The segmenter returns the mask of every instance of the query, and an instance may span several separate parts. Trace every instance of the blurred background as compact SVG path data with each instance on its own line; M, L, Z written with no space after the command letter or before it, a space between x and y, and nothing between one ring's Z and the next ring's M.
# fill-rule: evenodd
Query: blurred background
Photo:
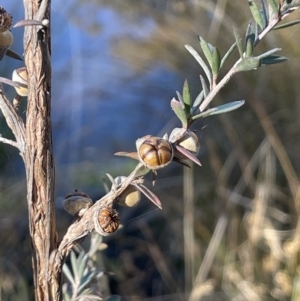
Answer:
M300 25L271 32L255 50L255 55L276 47L282 48L280 54L290 58L287 62L236 75L213 101L213 106L245 98L246 104L236 111L203 119L193 126L200 140L201 147L199 157L203 167L194 167L190 173L175 163L159 172L155 187L151 188L151 177L146 176L146 184L159 196L164 208L158 209L144 197L136 208L117 208L123 227L113 235L104 239L108 247L101 254L101 267L106 273L106 296L112 294L120 295L123 300L203 300L297 300L299 285L299 231L300 195L299 191L300 109L300 42L299 37ZM201 89L199 77L203 72L198 64L185 48L185 44L191 45L201 53L197 35L216 46L223 56L234 40L232 27L236 26L243 37L251 16L247 1L153 0L109 1L93 0L52 0L51 20L52 36L52 100L53 146L55 154L57 227L61 238L73 219L62 208L63 197L76 189L86 192L94 200L101 198L110 186L106 173L116 176L129 174L137 163L131 159L113 156L116 151L134 151L136 139L148 134L162 136L181 124L170 108L170 101L182 88L184 80L188 79L194 99ZM31 245L29 239L24 166L18 152L9 145L0 144L0 266L2 287L26 294L32 299ZM4 0L1 4L13 17L14 23L24 17L23 1L19 0ZM21 62L5 57L0 64L1 76L10 78L13 70L22 66ZM14 35L13 51L23 54L22 28L11 29ZM236 50L221 72L223 77L239 56ZM2 136L13 138L1 114L0 127ZM22 99L20 110L24 118L26 111L26 99ZM8 97L12 99L15 91L10 87L4 86ZM288 21L300 18L300 11L289 16ZM88 238L83 245L89 247Z

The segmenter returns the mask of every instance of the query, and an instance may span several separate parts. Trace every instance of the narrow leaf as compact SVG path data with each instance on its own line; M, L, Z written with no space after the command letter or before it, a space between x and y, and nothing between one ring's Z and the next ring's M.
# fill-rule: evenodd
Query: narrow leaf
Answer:
M77 259L74 251L72 251L70 255L70 259L72 268L75 281L76 283L80 279L78 271L78 268Z
M280 51L282 49L280 48L275 48L273 49L272 49L256 57L260 59L261 59L269 56L276 52Z
M221 69L223 65L229 57L236 47L237 45L236 41L228 50L225 54L221 61L220 65L220 69Z
M65 276L66 276L73 287L76 287L75 279L74 279L72 274L70 270L66 264L64 264L63 267L63 269L62 269Z
M191 53L200 65L204 71L208 79L210 84L211 84L212 80L212 75L207 65L206 64L197 52L193 47L189 45L185 45L186 49Z
M285 28L290 27L292 26L300 23L300 20L294 20L296 21L292 21L281 25L279 25L273 28L273 30L276 30Z
M245 57L251 57L253 53L253 50L254 46L253 48L254 41L253 43L254 35L253 33L253 39L249 37L246 41L246 46Z
M212 53L212 63L211 68L212 66L212 72L214 76L217 76L219 72L221 60L220 56L220 52L219 51L215 46Z
M140 160L139 159L137 152L118 152L113 155L120 156L124 156L129 157L136 160Z
M80 285L78 289L78 293L80 294L80 293L93 279L95 275L95 271L89 271L85 276L80 279Z
M267 0L272 10L274 16L278 16L279 8L279 6L276 0ZM271 15L270 11L269 14L270 15Z
M139 189L145 196L159 208L162 209L162 206L160 201L158 197L151 191L145 186L141 184L137 185L134 186Z
M23 61L23 58L18 54L10 49L7 49L5 55L12 58L22 61Z
M202 90L198 95L195 100L192 107L192 114L198 109L204 98L204 91Z
M200 79L202 87L203 88L204 98L206 98L210 91L209 88L208 88L204 78L202 78L204 77L200 75Z
M83 256L81 259L79 256L77 260L78 264L78 274L80 280L83 277L84 271L86 267L86 265L88 258L88 254L85 254L83 251Z
M197 157L188 151L184 148L178 145L174 144L174 148L182 154L188 159L192 161L197 164L197 165L202 166L200 162Z
M193 117L192 120L197 119L213 115L220 114L231 111L237 109L242 106L245 102L246 101L243 100L239 101L234 101L217 107L209 109Z
M186 113L181 103L174 98L171 101L171 107L175 113L182 123L183 127L187 128L187 118Z
M260 0L262 8L262 11L261 12L264 23L264 28L268 25L269 21L268 15L266 7L265 2L264 0Z
M211 45L210 45L200 36L198 36L200 43L200 45L205 56L210 66L212 66L212 52Z
M250 9L250 10L255 21L260 27L262 29L264 28L263 23L262 15L261 14L259 9L257 5L254 1L250 0L248 2Z
M287 61L289 59L283 56L273 55L271 55L262 59L261 60L261 64L264 65L269 65L276 64Z
M183 98L186 114L187 118L191 117L190 116L191 106L192 103L190 91L189 87L188 82L189 81L185 80L183 88Z
M248 71L257 69L260 65L260 58L256 57L248 57L241 61L240 62L235 68L235 72L237 72Z
M184 105L184 101L182 96L177 90L176 92L178 99L182 105L182 107L186 106Z
M243 59L243 49L242 45L241 38L236 27L233 27L234 35L238 49L241 59Z
M199 114L193 116L192 119L193 120L194 120L206 117L210 115L212 115L213 112L217 110L216 108L213 108L206 110L202 112Z

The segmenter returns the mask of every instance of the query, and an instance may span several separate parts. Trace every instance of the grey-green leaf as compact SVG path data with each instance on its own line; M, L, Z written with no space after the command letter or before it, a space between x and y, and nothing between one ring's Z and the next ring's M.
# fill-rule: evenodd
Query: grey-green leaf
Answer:
M72 274L70 270L66 264L64 264L63 267L63 272L65 276L66 276L73 287L77 286L76 285L75 281Z
M236 47L237 45L236 41L228 50L225 54L221 61L220 65L220 69L221 69L223 65L229 57Z
M279 25L273 28L273 30L276 30L285 28L290 27L292 26L300 23L300 20L294 20L296 21L292 21L281 25Z
M212 66L212 51L211 47L213 47L205 41L201 36L198 36L200 44L200 45L205 56L210 66Z
M234 35L238 49L241 59L243 59L243 51L242 42L241 42L242 40L240 36L236 27L233 27Z
M268 15L266 7L265 2L264 0L260 0L262 8L262 11L261 12L264 23L264 28L268 25L269 21Z
M212 108L197 115L192 118L193 120L213 115L225 113L230 111L235 110L242 106L245 102L246 101L243 100L239 101L234 101L214 108Z
M279 6L276 0L266 0L268 1L271 8L274 16L278 16L279 8ZM270 13L269 11L269 15L271 15Z
M200 79L202 87L203 88L204 98L206 98L210 91L209 88L208 88L204 78L202 78L204 77L200 75Z
M260 58L256 57L249 57L239 62L239 63L235 68L235 72L237 72L248 71L257 69L260 65Z
M289 59L283 56L275 55L271 55L262 59L261 60L261 65L269 65L276 64L284 62L288 60Z
M189 81L185 80L183 88L183 98L186 114L187 118L189 118L190 114L192 101L189 87L188 82Z
M219 72L221 60L220 56L220 52L219 51L215 46L212 53L212 63L211 68L212 66L212 72L214 76L217 76Z
M249 3L250 10L254 19L256 22L260 27L262 29L264 28L262 16L260 12L260 10L255 2L251 0L248 0L248 5Z
M183 127L186 128L187 126L187 118L186 113L181 103L174 98L171 101L171 107L175 113L182 123Z
M253 36L253 40L250 36L246 41L246 49L245 53L246 55L244 56L248 57L251 57L253 53L254 43L254 33Z
M276 48L272 49L256 57L261 59L269 56L276 52L280 51L282 49L280 48Z
M186 106L184 105L184 101L182 95L181 96L180 92L176 91L177 96L179 101L182 105L182 107Z
M192 111L193 114L199 107L204 98L204 92L202 89L201 91L196 98L193 104L192 108L191 112Z
M210 84L211 84L212 80L212 75L208 67L204 61L198 53L193 47L189 45L185 45L186 49L191 53L200 65L204 71L208 79Z

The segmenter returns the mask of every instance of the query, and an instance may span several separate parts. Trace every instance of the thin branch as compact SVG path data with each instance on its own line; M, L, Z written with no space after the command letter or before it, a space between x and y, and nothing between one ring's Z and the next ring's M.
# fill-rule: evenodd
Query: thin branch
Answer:
M7 124L12 131L15 137L16 141L12 145L16 147L20 150L21 156L24 156L25 152L26 139L25 136L25 126L23 121L19 115L17 113L13 106L7 98L3 91L1 85L0 88L0 109L5 119Z
M200 112L202 112L207 108L210 103L219 92L231 78L236 72L236 66L240 63L242 59L240 58L218 84L212 89L208 95L204 100L200 106ZM282 14L276 18L270 21L270 22L266 28L260 33L254 45L255 46L276 26L281 20L289 15L292 11L286 11L286 12Z
M18 143L12 140L4 138L5 137L0 136L0 142L4 142L3 143L11 145L19 149L19 147Z

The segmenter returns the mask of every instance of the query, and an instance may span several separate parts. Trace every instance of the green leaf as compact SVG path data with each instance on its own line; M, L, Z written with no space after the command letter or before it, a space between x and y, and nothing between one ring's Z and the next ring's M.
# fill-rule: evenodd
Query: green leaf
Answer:
M257 5L254 1L250 0L248 0L248 2L250 9L251 12L253 17L256 22L260 27L262 29L264 28L262 16L259 9Z
M296 20L294 21L293 21L277 26L272 29L275 30L286 28L300 23L300 20Z
M204 98L204 92L202 89L201 91L196 98L193 104L192 109L193 114L199 107Z
M239 62L239 63L235 68L235 72L237 72L248 71L257 69L260 65L260 59L257 57L249 57Z
M213 46L208 43L200 36L198 36L200 43L200 45L205 56L210 66L212 66L212 48Z
M94 272L96 271L90 271L80 279L80 285L78 289L78 293L84 289L94 278L96 273Z
M76 286L75 280L71 272L66 263L63 265L63 269L62 269L64 274L67 278L73 287L77 287Z
M220 56L220 52L219 51L215 46L212 53L212 63L211 68L212 66L212 72L214 76L217 76L219 72L221 60Z
M279 6L276 0L267 0L272 10L273 14L273 15L277 17L279 12ZM269 15L271 15L270 12Z
M264 28L268 25L269 21L268 15L266 7L265 2L264 0L260 0L262 8L261 14L264 22Z
M253 33L251 34L249 34L246 39L246 44L245 57L251 57L253 54L254 44L255 34Z
M225 113L230 111L235 110L242 106L245 102L246 101L242 100L240 101L234 101L217 107L209 109L191 118L193 119L193 120L209 116L219 114Z
M190 91L189 87L188 82L189 81L185 80L183 88L183 98L186 114L187 118L189 118L191 109L191 105L192 103Z
M238 49L241 59L243 59L243 49L242 45L241 38L236 27L233 27L234 35Z
M258 56L256 57L260 59L267 57L276 52L281 50L281 48L276 48L272 49Z
M223 65L229 57L236 47L237 45L236 41L228 50L225 54L221 61L220 65L220 69L221 69Z
M204 71L207 77L210 84L211 84L212 80L212 75L208 67L201 57L193 47L189 45L185 45L186 49L191 53L200 65Z
M181 96L180 92L176 91L176 92L178 99L182 105L183 109L185 106L184 101L182 95Z
M208 88L204 78L202 78L204 77L200 75L200 80L202 85L204 96L204 98L206 98L210 91L209 88Z
M271 55L267 57L261 59L261 65L270 65L279 63L284 62L288 60L289 59L283 56L275 55Z
M74 251L71 251L70 258L72 268L75 281L76 282L81 278L79 277L78 276L78 268L77 259Z
M78 276L80 280L83 277L84 271L87 265L88 255L83 252L82 255L84 256L79 256L77 260L78 264Z
M196 120L197 119L206 117L210 115L218 109L215 108L211 108L213 109L209 109L199 114L193 116L192 119L192 120Z
M181 103L174 98L171 101L171 108L172 108L174 112L180 120L182 123L182 125L185 129L187 126L187 118L186 113Z

